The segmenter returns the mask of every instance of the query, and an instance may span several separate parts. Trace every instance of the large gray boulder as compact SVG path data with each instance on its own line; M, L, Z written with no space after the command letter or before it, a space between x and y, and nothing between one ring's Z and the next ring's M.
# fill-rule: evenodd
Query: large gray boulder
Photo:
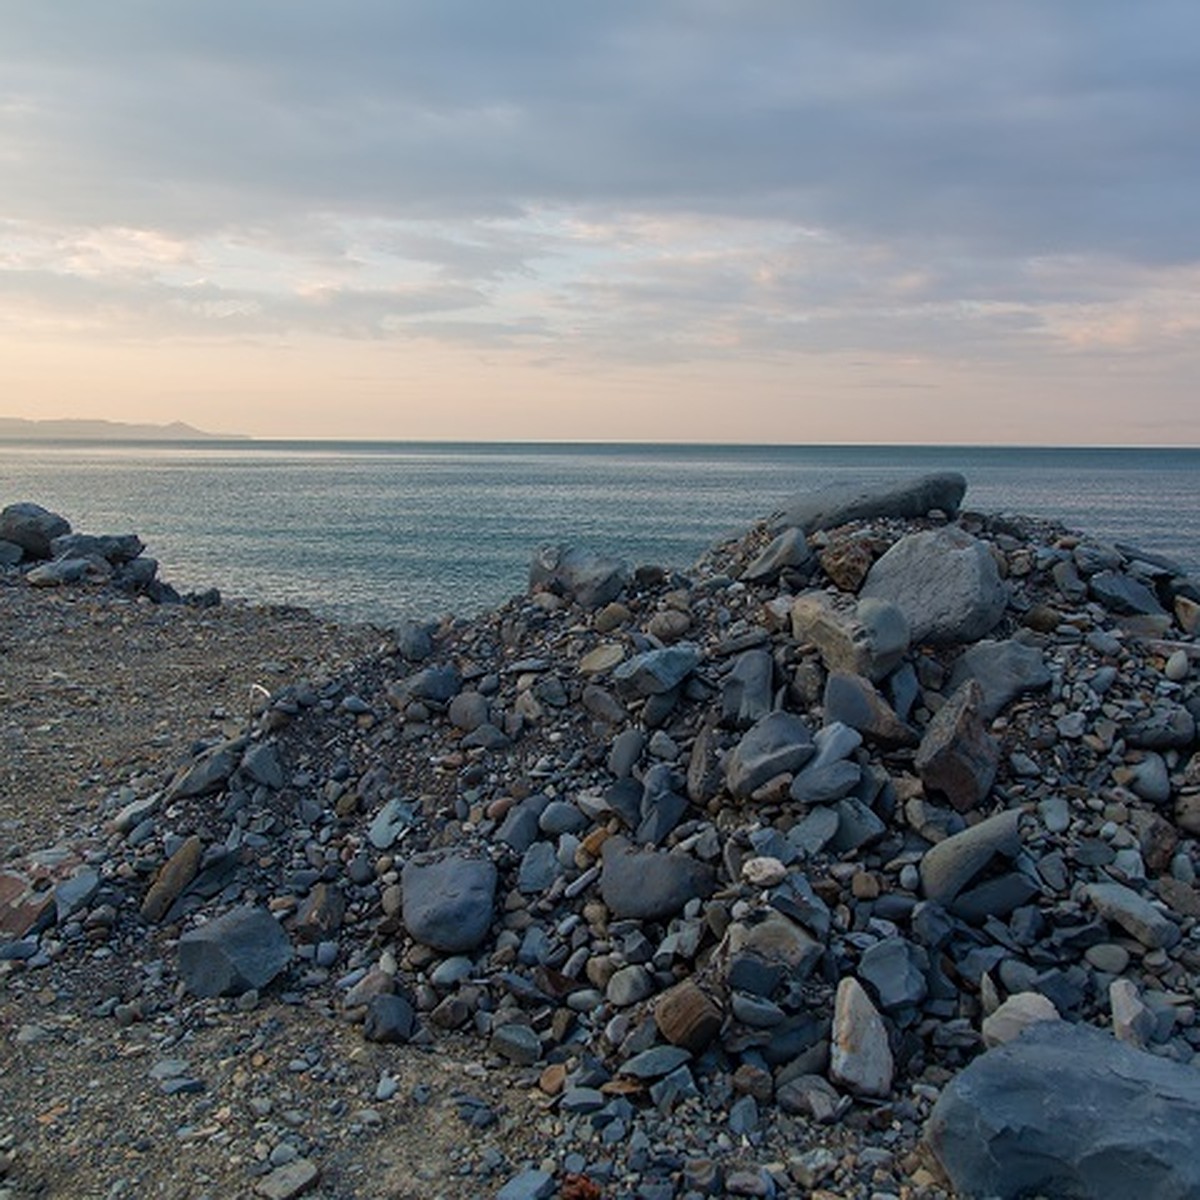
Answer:
M51 543L55 538L71 533L71 526L64 518L32 502L18 502L7 506L0 513L0 541L6 541L20 546L28 558L46 559L51 557Z
M1043 652L1036 647L1011 640L998 641L986 640L969 647L955 662L949 681L950 690L955 690L969 679L977 680L982 690L982 698L979 708L981 716L990 722L1018 695L1048 687L1051 681L1051 673L1045 664Z
M180 975L189 992L200 997L236 995L267 986L292 960L292 948L289 938L276 919L266 909L247 905L235 909L198 928L189 931L180 938L178 949Z
M1039 1020L1014 1040L979 1057L944 1088L926 1125L925 1138L949 1176L957 1195L1000 1200L1036 1195L1093 1200L1127 1200L1131 1197L1179 1200L1200 1196L1200 1071L1133 1048L1092 1027Z
M491 860L451 851L415 859L406 864L401 876L403 921L410 935L417 941L436 950L449 953L468 952L478 947L486 937L493 917L497 872Z
M769 780L786 772L795 772L815 754L811 730L799 716L777 710L756 722L727 757L725 767L726 785L735 798L745 798Z
M861 597L889 601L898 607L909 621L912 643L949 644L976 641L990 631L1004 615L1008 594L988 545L954 526L907 535L899 540L872 567L860 592Z
M625 564L619 560L584 549L551 545L543 547L538 551L530 565L529 578L530 589L548 588L575 600L585 608L598 608L616 599L630 578Z
M916 518L938 509L950 516L956 515L967 487L966 479L958 472L941 472L913 478L871 483L857 482L841 483L793 497L770 521L776 530L793 526L808 532L833 528L851 521L883 517Z
M605 842L602 853L601 897L617 919L660 920L675 915L692 899L709 897L715 886L715 876L711 867L684 853L634 849L624 838L612 837Z

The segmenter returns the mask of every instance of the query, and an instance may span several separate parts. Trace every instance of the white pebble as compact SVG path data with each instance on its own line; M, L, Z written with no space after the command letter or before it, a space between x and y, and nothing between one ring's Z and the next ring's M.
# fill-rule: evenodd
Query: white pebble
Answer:
M1166 661L1164 672L1167 679L1173 682L1180 682L1187 678L1190 664L1186 650L1181 648L1173 652Z

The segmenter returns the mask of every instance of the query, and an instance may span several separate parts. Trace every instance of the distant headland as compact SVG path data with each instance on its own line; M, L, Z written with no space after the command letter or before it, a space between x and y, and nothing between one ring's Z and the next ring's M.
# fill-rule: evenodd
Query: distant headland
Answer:
M0 441L43 441L47 440L100 441L182 441L205 440L242 440L245 435L212 433L200 430L180 421L163 424L126 423L99 419L61 419L39 420L0 417Z

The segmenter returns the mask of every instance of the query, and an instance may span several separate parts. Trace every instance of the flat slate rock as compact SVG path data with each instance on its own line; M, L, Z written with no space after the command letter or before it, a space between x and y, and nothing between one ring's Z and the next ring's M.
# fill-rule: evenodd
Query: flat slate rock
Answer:
M628 581L629 576L625 564L619 560L582 548L551 545L541 548L531 562L529 574L530 588L547 587L560 592L587 608L599 608L616 599Z
M797 527L807 532L834 528L852 521L882 518L921 517L936 509L953 517L957 512L967 488L966 478L957 472L942 472L913 478L871 483L862 482L841 484L794 496L771 521L773 528Z
M1011 1042L982 1054L944 1088L927 1123L925 1137L960 1196L1006 1199L1036 1195L1095 1200L1126 1200L1130 1197L1200 1197L1200 1073L1194 1069L1133 1048L1090 1026L1040 1020Z
M289 938L278 922L266 909L248 905L236 908L198 928L189 931L180 938L178 949L180 974L189 992L199 997L232 996L266 986L291 962L293 952Z
M737 798L746 798L768 780L785 772L795 772L811 758L815 751L811 730L801 718L793 714L778 711L769 714L755 723L726 759L725 776L730 792Z
M620 919L658 920L678 913L692 898L706 898L714 890L715 880L712 868L686 854L633 849L624 839L613 837L604 844L600 886L602 898L614 916Z

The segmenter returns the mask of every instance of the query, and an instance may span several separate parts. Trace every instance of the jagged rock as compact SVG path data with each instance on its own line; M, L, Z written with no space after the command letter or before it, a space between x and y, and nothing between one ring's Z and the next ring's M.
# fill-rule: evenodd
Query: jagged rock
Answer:
M990 1047L1008 1043L1019 1036L1031 1025L1040 1021L1055 1021L1061 1018L1051 999L1036 992L1021 992L1011 996L983 1021L981 1030L985 1046Z
M1012 859L1020 852L1020 811L1013 809L1001 812L939 842L926 852L920 863L921 883L926 897L944 905L951 903L968 884L997 857Z
M1006 608L1008 593L993 556L987 545L955 527L913 533L900 539L873 565L860 593L862 597L890 601L900 609L909 622L912 643L949 644L976 641L996 626Z
M875 553L870 542L864 538L847 538L834 541L819 553L819 561L822 569L833 584L844 592L857 593L875 560Z
M957 512L967 487L965 478L957 472L943 472L913 478L874 483L842 483L794 497L771 521L775 529L793 526L810 533L818 530L835 528L851 521L881 517L919 517L938 509L952 518Z
M1143 583L1122 572L1108 570L1092 575L1087 584L1092 597L1110 611L1121 615L1161 615L1164 611L1155 594Z
M614 917L657 920L679 913L690 900L709 896L715 885L715 877L711 867L683 853L637 850L622 838L614 837L605 842L602 853L601 896Z
M493 915L497 870L490 860L455 851L414 859L405 865L401 878L404 925L414 939L434 949L450 953L474 950L486 937Z
M641 653L624 662L613 671L612 679L617 692L626 699L643 698L668 693L680 685L701 661L701 652L697 646L686 643L679 643L673 646Z
M629 578L626 566L619 560L579 548L548 546L538 551L530 566L529 588L549 588L574 599L585 608L598 609L615 600L625 586Z
M220 791L240 764L247 743L244 737L221 743L207 750L191 765L183 769L168 788L168 800L180 799L211 794Z
M1200 1133L1200 1072L1132 1048L1091 1027L1038 1021L1014 1041L985 1052L944 1087L927 1123L925 1137L959 1195L1010 1200L1038 1194L1094 1200L1128 1200L1129 1196L1188 1197L1200 1195L1200 1158L1194 1152Z
M796 569L804 566L812 559L812 553L805 538L803 529L789 528L780 533L746 568L740 577L747 582L760 582L773 579L786 569Z
M805 722L793 714L780 711L772 713L758 721L742 738L726 760L725 775L726 783L733 796L740 799L747 797L768 780L786 772L794 772L812 757L814 748L811 731Z
M722 691L722 724L730 727L744 729L749 727L772 711L774 693L773 684L774 662L768 651L751 649L738 656L725 679Z
M26 574L26 581L32 586L42 588L58 587L80 582L96 574L98 565L97 560L85 558L68 558L43 563L35 567Z
M19 502L6 506L0 513L0 540L20 546L27 557L38 559L51 558L51 543L53 539L71 533L71 527L65 518L31 502Z
M988 733L981 717L983 694L980 684L973 678L967 680L932 719L920 743L913 763L927 791L943 795L961 813L977 807L986 797L994 781L1000 758L1000 743Z
M929 964L926 950L899 936L885 938L869 947L863 954L858 965L858 977L870 987L881 1008L887 1011L919 1004L929 992L926 977Z
M883 1098L890 1093L894 1072L894 1061L882 1019L859 982L850 976L842 979L837 989L833 1020L831 1054L829 1074L832 1081L857 1095Z
M114 565L125 564L137 558L145 548L140 538L134 534L96 536L76 533L69 533L54 537L49 548L52 558L101 558Z
M865 740L884 748L915 747L919 740L916 731L899 719L878 690L864 677L843 672L831 672L827 679L823 697L824 718L827 724L838 722L860 732Z
M251 989L261 989L273 980L292 960L292 947L287 935L275 918L263 908L242 906L186 933L180 939L178 948L179 970L186 987L193 995L204 997L241 994Z
M1019 695L1047 687L1052 680L1041 650L1014 640L997 641L985 640L970 647L956 660L948 684L953 691L971 678L980 685L981 695L978 711L984 719L990 721Z
M909 624L903 612L895 605L885 601L864 599L853 605L841 604L826 592L809 592L797 597L792 607L792 630L797 641L814 643L827 669L864 676L873 681L880 681L900 663L909 646Z

